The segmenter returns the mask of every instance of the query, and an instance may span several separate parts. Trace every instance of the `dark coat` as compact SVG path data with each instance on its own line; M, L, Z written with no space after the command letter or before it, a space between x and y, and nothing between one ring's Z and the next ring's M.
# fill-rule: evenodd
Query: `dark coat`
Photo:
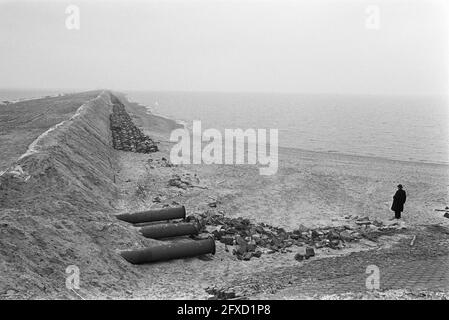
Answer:
M403 210L403 206L406 201L406 193L404 190L400 189L399 190L398 189L393 197L393 203L391 209L393 211L398 212L396 211L402 212Z

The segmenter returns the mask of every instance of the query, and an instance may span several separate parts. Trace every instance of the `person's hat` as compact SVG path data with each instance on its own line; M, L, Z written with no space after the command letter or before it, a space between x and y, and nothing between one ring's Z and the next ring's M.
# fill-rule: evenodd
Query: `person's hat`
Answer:
M400 183L397 187L401 189L403 188L403 187Z

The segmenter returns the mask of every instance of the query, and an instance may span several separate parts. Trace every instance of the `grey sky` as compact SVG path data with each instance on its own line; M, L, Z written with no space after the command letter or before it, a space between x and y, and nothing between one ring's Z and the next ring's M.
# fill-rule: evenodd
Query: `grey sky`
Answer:
M17 1L0 1L0 88L78 88L83 89L106 88L125 90L247 91L279 92L382 93L442 93L448 90L448 6L445 0L325 1L316 0L302 1L139 1L71 1L67 2ZM76 4L80 7L81 30L67 30L65 26L67 4ZM380 9L380 28L376 30L365 28L367 5L377 5Z

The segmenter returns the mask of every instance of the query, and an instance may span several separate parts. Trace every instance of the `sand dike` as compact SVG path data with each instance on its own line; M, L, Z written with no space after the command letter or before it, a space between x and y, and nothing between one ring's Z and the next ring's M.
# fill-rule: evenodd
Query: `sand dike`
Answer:
M100 298L116 292L124 292L138 283L142 276L137 269L129 270L129 265L117 252L134 247L146 247L155 241L143 237L116 219L112 212L112 204L118 193L114 182L117 163L116 151L112 147L112 137L110 129L110 117L114 104L110 99L116 99L110 92L103 92L96 98L83 104L71 118L56 125L42 134L29 146L28 151L0 176L0 273L0 296L12 298L54 297L63 298L78 298L65 287L66 267L74 265L79 268L83 288L91 297Z
M29 147L26 153L21 156L16 163L0 177L0 206L14 208L28 204L36 204L35 195L42 195L43 190L53 191L57 194L62 190L72 204L78 204L80 208L101 207L107 207L109 202L116 191L111 183L114 178L113 164L114 160L114 154L110 147L111 143L108 122L108 118L111 111L110 94L103 93L95 99L81 106L71 118L56 125L39 136Z

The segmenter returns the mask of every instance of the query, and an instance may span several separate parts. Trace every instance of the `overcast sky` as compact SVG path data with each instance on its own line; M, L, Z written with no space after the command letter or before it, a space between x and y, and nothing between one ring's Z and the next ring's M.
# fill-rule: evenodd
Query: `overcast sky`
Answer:
M328 93L442 93L448 90L448 65L449 49L448 6L445 0L366 1L362 0L254 1L245 0L233 1L72 1L67 2L17 1L0 0L0 88L51 88L139 90L233 91ZM80 7L80 30L66 29L66 6L74 3ZM372 27L373 11L366 12L368 5L377 5L380 10L378 29Z

